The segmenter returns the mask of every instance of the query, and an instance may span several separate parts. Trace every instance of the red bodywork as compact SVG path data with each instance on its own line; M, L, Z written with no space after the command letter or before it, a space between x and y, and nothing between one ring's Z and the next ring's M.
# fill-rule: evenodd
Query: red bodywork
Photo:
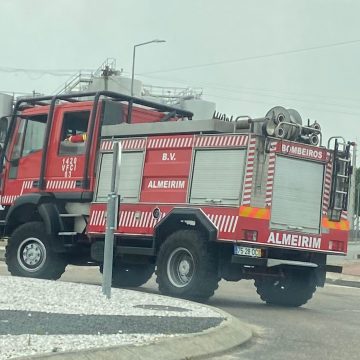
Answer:
M330 151L302 144L273 139L270 154L269 170L267 174L266 205L261 208L251 207L251 190L253 181L255 149L256 139L254 135L234 134L219 135L169 135L122 139L122 151L144 151L145 153L139 203L130 203L122 204L116 234L153 236L155 225L175 207L199 207L217 228L219 241L236 243L240 242L256 245L332 253L346 253L349 227L347 219L343 218L339 223L327 220L326 212L329 202L332 166ZM325 167L322 202L322 234L299 234L295 232L272 231L270 227L271 199L275 157L279 154L323 163ZM240 206L201 206L189 204L189 180L191 176L194 150L200 148L246 148L247 152L244 181ZM83 176L85 155L59 155L59 138L62 124L60 120L67 111L92 111L92 101L59 105L55 110L53 125L51 130L45 174L46 192L67 193L73 192L78 194L96 191L96 180L97 162L100 153L112 152L112 141L104 139L100 142L99 126L100 116L96 117L94 138L91 145L89 175L90 185L86 189L78 186ZM39 178L42 149L19 159L17 178L9 179L10 164L6 161L1 188L1 205L10 205L22 194L40 191L34 184ZM89 238L105 234L106 204L93 202L90 207L90 215L87 230ZM134 107L132 115L132 123L157 122L163 117L163 113ZM246 237L246 231L254 231L258 234L255 242ZM23 115L40 114L39 108L24 110ZM160 218L153 217L154 209L160 209ZM335 240L340 243L335 250L330 242ZM41 108L41 114L46 114L49 107L45 106ZM8 154L11 154L15 139L8 148ZM126 117L127 108L123 109Z
M195 206L188 204L188 181L192 167L193 151L198 148L247 147L248 159L245 171L245 179L241 205L236 207L224 206L198 206L218 228L218 241L247 243L251 245L262 244L268 246L310 251L333 252L330 242L335 240L341 243L340 247L335 252L346 253L348 237L348 221L344 218L339 223L328 221L326 214L330 192L329 179L331 171L330 153L326 150L306 145L274 140L272 154L274 158L278 154L321 162L325 165L325 171L323 191L322 234L299 234L295 232L274 231L270 230L271 192L267 199L267 206L263 208L255 208L250 206L251 198L248 191L252 184L253 164L251 160L254 137L249 139L248 135L197 135L183 136L144 137L138 141L128 140L123 140L123 151L141 150L145 152L145 159L142 183L140 195L140 203L128 204L122 204L116 233L120 234L153 236L154 228L159 221L175 207ZM92 203L88 231L91 237L105 232L105 223L106 203ZM171 187L171 181L180 181L181 189L164 188L160 189L149 187L149 182L158 183L158 181L167 181L166 186ZM246 240L245 231L257 231L257 241ZM299 153L287 153L282 150L288 145L294 145L299 149ZM102 152L111 151L111 142L105 140L100 148ZM273 168L269 167L268 182L267 186L271 190L273 175ZM168 157L163 158L163 153L172 152L176 160L170 161ZM156 220L152 215L154 209L160 209L161 216Z

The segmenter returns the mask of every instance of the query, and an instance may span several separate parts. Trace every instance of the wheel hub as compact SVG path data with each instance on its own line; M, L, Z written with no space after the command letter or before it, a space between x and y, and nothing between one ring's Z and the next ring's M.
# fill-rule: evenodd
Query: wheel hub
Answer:
M167 266L167 276L172 285L176 287L181 288L187 286L191 281L194 275L195 265L193 257L191 253L188 249L184 248L176 248L170 255L168 259Z
M35 238L26 238L20 245L18 249L17 256L18 262L21 267L25 270L30 272L34 272L40 269L43 265L46 259L46 250L44 245L39 239Z
M179 271L180 275L185 276L189 273L190 269L190 265L188 261L186 260L182 260L179 265Z
M33 265L37 263L41 258L41 251L38 245L33 243L31 243L26 246L23 251L23 258L26 264Z

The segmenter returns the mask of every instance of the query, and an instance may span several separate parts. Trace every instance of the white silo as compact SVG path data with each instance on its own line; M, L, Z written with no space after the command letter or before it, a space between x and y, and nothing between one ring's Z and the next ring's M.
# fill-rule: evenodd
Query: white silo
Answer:
M6 133L10 119L10 116L12 112L13 104L13 96L8 94L0 93L0 143L2 146L5 140L6 134Z

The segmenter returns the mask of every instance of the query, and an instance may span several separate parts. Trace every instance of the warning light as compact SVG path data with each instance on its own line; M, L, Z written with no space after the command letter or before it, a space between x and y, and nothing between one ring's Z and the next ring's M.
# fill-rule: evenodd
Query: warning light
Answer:
M258 235L257 231L253 230L244 230L244 239L247 241L257 241L257 235Z
M337 251L342 252L344 251L344 243L345 242L336 240L333 240L329 241L329 250L333 251Z

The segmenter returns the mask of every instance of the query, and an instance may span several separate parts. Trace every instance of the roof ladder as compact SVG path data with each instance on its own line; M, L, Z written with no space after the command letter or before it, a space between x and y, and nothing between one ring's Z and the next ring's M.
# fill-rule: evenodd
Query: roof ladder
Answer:
M349 187L350 183L350 178L352 171L350 156L350 149L351 143L339 142L335 139L332 183L330 201L329 209L334 210L340 212L340 217L342 210L346 211L348 206Z

